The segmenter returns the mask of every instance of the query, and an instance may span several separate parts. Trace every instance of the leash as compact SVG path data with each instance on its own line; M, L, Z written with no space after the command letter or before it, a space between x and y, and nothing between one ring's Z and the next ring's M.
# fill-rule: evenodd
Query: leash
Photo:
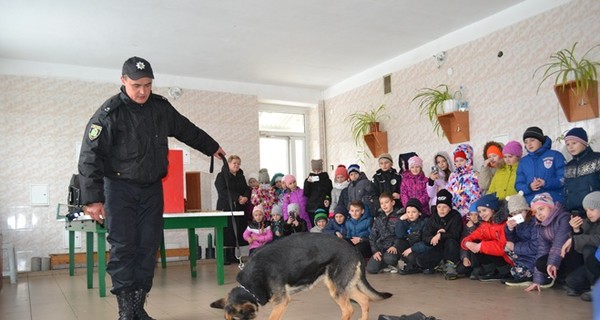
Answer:
M242 261L241 251L238 240L238 234L237 225L233 211L233 200L230 192L229 181L229 176L230 174L228 164L224 154L220 154L223 164L221 171L223 175L228 195L229 204L231 215L231 220L234 233L236 249L235 247L235 258L239 261L238 268L242 271L244 267L244 263ZM214 156L211 156L210 173L213 173L214 169Z

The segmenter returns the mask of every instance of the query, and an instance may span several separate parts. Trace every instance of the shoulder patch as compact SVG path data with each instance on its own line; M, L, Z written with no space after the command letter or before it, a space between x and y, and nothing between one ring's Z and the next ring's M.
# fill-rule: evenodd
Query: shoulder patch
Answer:
M90 127L90 129L88 133L88 138L92 141L98 138L103 128L103 127L97 124L91 124Z

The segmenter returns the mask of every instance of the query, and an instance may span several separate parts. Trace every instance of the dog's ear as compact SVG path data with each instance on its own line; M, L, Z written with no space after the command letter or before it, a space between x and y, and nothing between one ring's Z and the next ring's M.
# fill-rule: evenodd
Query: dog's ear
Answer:
M218 309L224 309L225 305L227 304L227 300L225 298L221 298L221 299L215 301L210 304L210 307Z

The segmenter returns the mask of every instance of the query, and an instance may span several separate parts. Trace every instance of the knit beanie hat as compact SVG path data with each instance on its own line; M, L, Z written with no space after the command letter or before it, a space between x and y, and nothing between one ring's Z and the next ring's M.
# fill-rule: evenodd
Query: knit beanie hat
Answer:
M494 193L488 194L485 195L481 197L476 201L477 205L477 207L486 207L495 211L497 211L499 206L498 199L495 192Z
M259 170L258 176L258 180L260 184L268 184L270 183L270 179L268 171L268 169L264 168L263 168Z
M323 160L321 159L315 159L311 160L311 167L312 171L322 171L323 169Z
M583 200L582 205L585 209L600 209L600 191L595 191L586 195Z
M388 153L384 153L379 156L378 161L381 161L383 159L390 161L392 164L393 162L392 156Z
M546 192L535 195L531 202L531 208L534 209L539 206L543 205L548 206L552 208L554 207L554 202L550 194Z
M327 213L322 209L317 209L315 212L314 224L317 225L317 222L320 220L326 220L327 222L328 218Z
M583 128L577 127L571 129L566 133L564 138L565 142L571 140L581 143L586 146L588 146L588 136L586 132Z
M507 143L502 150L504 154L508 154L519 157L520 159L522 156L523 150L522 146L518 141L512 140Z
M454 153L454 160L455 162L457 158L460 158L467 159L466 153L463 151L461 150Z
M524 210L530 210L529 205L525 199L523 191L519 191L517 194L511 195L506 197L508 210L510 214L511 214Z
M252 213L256 213L255 212L259 211L264 213L264 209L262 205L260 204L259 204L255 206L254 207L252 211Z
M299 210L299 205L296 203L290 203L289 205L288 203L287 210L288 214L292 212L295 212L297 215Z
M476 213L478 212L477 205L477 201L474 201L470 204L469 209L469 213Z
M360 173L360 166L357 164L352 164L348 166L348 174L352 173L353 172Z
M408 166L409 168L413 166L418 166L422 168L423 166L423 161L420 157L416 156L412 156L408 161Z
M348 172L344 164L339 164L336 169L334 175L334 177L340 176L340 175L345 177L345 180L348 180Z
M537 127L530 127L528 128L527 128L523 135L523 141L527 138L534 138L542 142L543 144L545 141L545 137L543 132L541 128Z
M282 213L282 209L281 205L275 204L271 209L271 216L275 215L279 215L281 216L283 212Z
M405 206L406 207L413 207L417 209L421 214L422 212L422 207L421 203L418 199L414 198L410 198L407 202Z
M452 207L452 195L447 189L443 189L439 191L436 196L436 204L440 204L440 203L448 205L451 209Z
M286 187L291 183L295 182L296 180L295 176L291 175L285 175L283 179L283 181Z
M282 173L275 173L271 179L270 183L273 187L275 185L277 181L282 181L284 174Z
M337 214L339 213L344 215L345 216L349 215L348 214L348 210L345 206L341 205L339 205L335 208L334 213Z

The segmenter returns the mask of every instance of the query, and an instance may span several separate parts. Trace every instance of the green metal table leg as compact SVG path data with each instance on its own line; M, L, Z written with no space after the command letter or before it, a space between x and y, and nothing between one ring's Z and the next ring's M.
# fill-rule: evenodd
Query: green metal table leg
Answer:
M224 260L223 237L223 227L215 227L216 255L215 253L216 258L217 274L217 280L219 285L224 285Z
M87 285L88 289L93 287L93 274L94 264L93 257L94 249L93 251L94 245L94 233L92 232L86 232L86 258L87 280Z
M100 231L97 235L98 242L97 246L98 254L98 266L99 288L99 297L106 297L106 286L105 282L106 266L106 244L105 240L106 234Z
M191 273L191 277L196 279L197 275L197 263L196 246L197 246L195 238L195 229L191 228L192 229L188 229L188 242L189 254Z
M69 274L70 276L74 276L74 269L75 263L74 259L75 241L75 231L69 231Z

